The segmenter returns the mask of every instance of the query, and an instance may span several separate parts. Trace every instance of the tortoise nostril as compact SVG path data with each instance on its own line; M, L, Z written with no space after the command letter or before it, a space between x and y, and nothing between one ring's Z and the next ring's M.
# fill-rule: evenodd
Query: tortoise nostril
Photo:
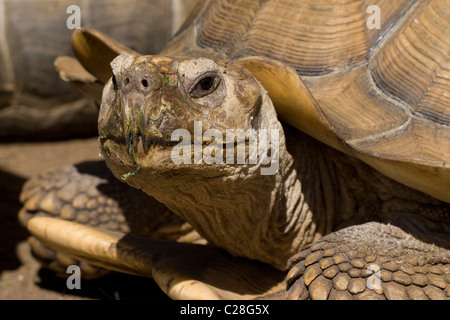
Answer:
M129 78L125 78L123 81L123 86L127 86L130 82L130 79Z
M142 79L141 82L144 87L148 87L148 81L146 79Z

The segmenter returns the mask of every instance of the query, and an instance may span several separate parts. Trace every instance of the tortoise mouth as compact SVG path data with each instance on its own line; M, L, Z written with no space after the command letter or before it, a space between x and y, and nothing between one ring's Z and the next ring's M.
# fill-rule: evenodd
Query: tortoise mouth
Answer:
M102 152L106 157L108 163L117 168L118 175L124 180L139 173L143 169L160 175L165 172L170 175L192 165L194 171L205 172L205 168L210 167L206 171L210 172L224 173L223 169L240 166L252 170L259 167L262 175L274 175L278 170L279 151L278 138L278 131L274 130L270 133L264 130L268 134L262 139L265 143L261 143L261 134L253 129L247 131L239 130L241 134L230 133L234 130L226 130L225 136L221 130L216 129L215 135L207 135L201 128L200 122L196 122L194 132L200 133L200 136L191 136L187 129L179 129L185 134L178 137L178 134L172 135L175 139L168 140L160 137L152 137L144 140L144 136L135 136L131 133L126 136L101 137L99 141Z
M152 147L166 148L175 146L180 142L176 141L168 140L160 137L150 137L150 138L143 136L137 136L137 140L133 134L129 133L128 136L113 135L99 136L99 142L103 145L107 141L111 141L118 145L124 146L128 148L132 147L134 149L139 149L139 150L143 149L146 155Z
M230 142L225 139L222 140L214 138L210 140L199 139L194 136L187 139L182 137L177 140L169 140L159 137L150 137L137 135L137 139L131 132L128 136L114 135L100 136L99 141L100 147L102 151L106 151L108 145L114 145L116 150L118 147L123 153L127 153L133 160L135 156L145 157L160 152L172 152L175 147L182 148L182 147L192 150L189 153L191 158L195 158L195 151L205 153L207 148L213 146L223 154L223 162L225 163L226 150L232 149L234 155L234 150L242 146L243 146L246 151L250 149L249 137L245 137L240 140ZM109 156L111 152L107 152L106 155ZM191 160L192 164L195 160ZM172 159L174 156L172 153Z

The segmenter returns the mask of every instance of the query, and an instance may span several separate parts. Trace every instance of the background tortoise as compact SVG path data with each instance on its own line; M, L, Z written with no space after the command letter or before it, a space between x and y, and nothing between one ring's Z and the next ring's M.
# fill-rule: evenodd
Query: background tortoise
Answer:
M184 1L176 7L171 1L140 1L134 0L126 2L119 0L82 1L60 0L41 1L23 0L1 0L0 5L0 139L4 141L19 140L43 140L87 136L95 136L97 128L98 107L91 100L86 98L71 86L61 81L53 66L55 58L62 55L71 55L70 36L73 31L67 28L66 22L72 14L66 12L69 5L78 5L81 10L81 26L92 26L114 37L129 47L140 52L154 53L160 51L181 24L180 20L185 18L196 1Z
M122 236L61 220L27 216L45 211L60 216L68 209L67 220L88 220L88 209L98 214L90 225L102 225L97 195L108 185L98 181L93 170L80 167L47 174L28 184L23 193L25 205L21 218L34 236L53 248L115 270L154 277L162 289L173 298L249 298L254 297L315 299L362 298L419 298L446 299L450 296L449 265L449 103L448 55L450 44L448 1L377 3L382 14L381 29L366 28L366 4L361 1L331 5L314 2L275 1L257 2L210 1L203 6L160 56L138 56L132 51L117 58L111 64L114 76L105 87L99 121L100 145L109 166L117 177L151 195L190 224L183 223L161 206L151 207L137 199L132 205L139 207L139 218L158 222L146 231L154 239L145 239L129 234ZM195 120L203 120L203 133L207 128L278 129L280 134L279 169L275 175L259 175L260 166L215 164L174 165L169 155L173 147L169 137L174 129L183 128L193 133ZM98 52L122 53L127 50L93 30L75 34L74 46L78 60L101 81L107 81L109 65ZM85 186L69 193L64 185L77 179ZM125 210L114 215L119 222L136 215ZM281 119L303 131L277 122L272 101ZM195 245L204 238L212 245ZM186 244L161 241L170 238ZM203 152L212 145L203 144Z

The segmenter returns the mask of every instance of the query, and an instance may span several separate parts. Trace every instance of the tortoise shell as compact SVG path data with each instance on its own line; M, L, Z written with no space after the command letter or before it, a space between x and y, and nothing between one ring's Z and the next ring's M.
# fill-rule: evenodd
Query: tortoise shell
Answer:
M251 56L262 56L282 62L293 68L290 72L266 62L256 63L250 59L244 64L262 82L272 99L281 119L344 152L357 157L394 179L450 203L450 2L445 0L423 1L402 0L396 1L267 1L249 1L214 1L202 7L203 11L191 20L162 54L173 55L198 55L230 59L239 59Z

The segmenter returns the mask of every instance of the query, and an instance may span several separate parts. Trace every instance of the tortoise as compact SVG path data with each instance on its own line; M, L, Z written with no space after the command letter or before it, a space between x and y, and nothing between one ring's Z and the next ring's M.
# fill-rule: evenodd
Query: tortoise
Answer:
M172 299L444 299L450 298L450 68L450 4L445 1L373 1L382 17L379 29L369 27L368 3L359 0L328 3L313 1L242 1L220 0L203 2L160 55L140 55L92 29L76 31L72 40L77 62L104 84L98 124L100 150L115 180L103 162L92 162L45 173L26 184L21 197L25 205L19 216L33 236L36 250L63 265L81 260L112 270L152 277ZM68 62L65 70L76 78L78 73ZM60 253L50 254L39 242Z
M84 1L54 0L37 2L20 0L21 1L0 1L0 139L4 141L19 140L49 140L90 136L95 136L97 132L98 105L81 94L70 85L60 80L52 65L56 57L71 54L70 37L73 30L69 29L66 23L74 12L70 10L70 5L78 5L81 11L80 20L81 26L90 25L110 35L114 34L115 38L135 50L152 53L158 52L169 41L177 19L171 15L172 7L168 1L133 1L126 3L122 1ZM186 10L193 5L186 1ZM131 30L141 30L132 33ZM185 16L184 12L178 16Z

